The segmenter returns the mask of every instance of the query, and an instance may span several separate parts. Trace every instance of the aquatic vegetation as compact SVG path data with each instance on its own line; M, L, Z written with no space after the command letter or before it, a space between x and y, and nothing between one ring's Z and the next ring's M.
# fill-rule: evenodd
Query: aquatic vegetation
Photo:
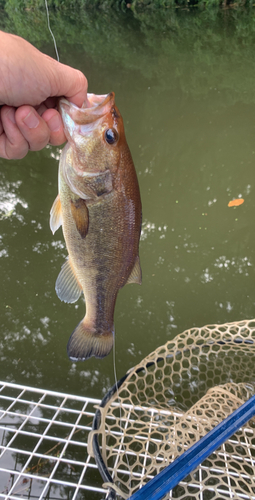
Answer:
M151 13L151 11L169 9L184 6L190 7L195 6L201 6L205 9L209 9L214 6L219 6L225 9L230 6L236 8L252 5L249 0L184 0L67 0L48 0L48 6L56 10L79 9L98 9L107 10L113 8L124 11L129 10L136 12L137 10ZM12 5L17 9L24 7L28 10L31 9L45 8L45 0L0 0L0 7L11 1Z
M190 94L197 98L203 98L209 94L217 95L217 101L221 100L223 106L238 102L255 103L255 90L254 86L255 74L254 48L255 38L255 9L223 10L216 8L183 10L182 8L174 9L132 9L98 8L85 8L85 2L59 2L59 8L49 0L51 23L63 62L70 46L75 46L73 64L79 67L82 54L86 53L96 62L111 65L113 60L124 71L136 70L144 79L156 81L160 92L168 91L179 88L186 94ZM2 28L22 36L41 49L54 56L52 40L47 27L44 2L40 0L6 0L3 5L5 16L0 16Z

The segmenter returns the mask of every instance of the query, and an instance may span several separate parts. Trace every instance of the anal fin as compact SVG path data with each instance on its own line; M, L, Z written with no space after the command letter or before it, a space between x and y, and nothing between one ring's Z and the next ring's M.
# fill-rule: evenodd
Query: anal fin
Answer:
M81 285L77 278L74 270L70 262L69 257L63 265L56 281L55 289L58 297L62 301L69 303L73 303L77 301L81 295L82 289Z
M59 194L58 194L52 206L50 213L50 228L53 234L57 231L57 230L62 224L62 217L61 204Z
M141 285L142 281L142 273L141 269L139 256L137 256L132 270L126 282L126 284L132 283L136 283Z

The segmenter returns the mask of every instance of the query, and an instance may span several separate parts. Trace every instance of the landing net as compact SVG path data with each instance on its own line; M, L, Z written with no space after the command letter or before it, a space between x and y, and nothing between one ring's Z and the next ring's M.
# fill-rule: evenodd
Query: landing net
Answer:
M219 325L211 325L200 328L193 328L184 332L157 349L131 370L118 383L118 391L114 386L105 397L96 413L93 424L91 438L95 458L104 481L111 489L112 499L116 494L125 499L131 495L251 397L255 392L255 320L251 320ZM255 418L251 420L213 453L192 473L168 494L165 499L173 498L206 500L224 498L255 499Z

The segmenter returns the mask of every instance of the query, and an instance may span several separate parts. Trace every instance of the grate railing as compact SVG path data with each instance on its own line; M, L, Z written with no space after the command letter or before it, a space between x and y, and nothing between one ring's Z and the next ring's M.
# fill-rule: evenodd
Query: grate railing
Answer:
M88 435L91 429L95 408L101 401L95 399L76 396L9 383L0 382L0 499L19 500L23 499L76 500L85 499L85 492L90 492L88 499L95 500L105 498L106 490L102 489L102 480L94 460L88 453Z
M0 381L0 499L9 500L31 499L36 500L104 500L108 493L102 486L102 479L94 459L88 452L88 436L91 429L96 407L100 404L100 400L50 391ZM180 487L188 484L196 498L203 499L211 498L215 490L213 484L204 485L204 476L208 474L219 477L224 473L227 479L224 489L217 487L217 494L222 498L234 498L231 485L234 480L239 477L240 473L229 469L229 454L224 444L218 456L222 464L218 467L209 467L205 462L199 466L193 476L180 483ZM249 457L245 459L249 469L255 470L255 441L246 440L241 444L249 450ZM123 453L122 443L116 453L116 462L108 464L110 473L113 477L117 469L120 473L130 475L130 471L122 469L119 458ZM245 488L239 492L238 498L245 500L255 497L248 495ZM247 471L242 477L243 483L254 480ZM240 444L234 436L227 442L233 446ZM173 489L166 498L173 498L179 497ZM143 467L137 475L142 480L145 471ZM251 428L243 429L245 436L252 432ZM114 433L119 434L115 429Z

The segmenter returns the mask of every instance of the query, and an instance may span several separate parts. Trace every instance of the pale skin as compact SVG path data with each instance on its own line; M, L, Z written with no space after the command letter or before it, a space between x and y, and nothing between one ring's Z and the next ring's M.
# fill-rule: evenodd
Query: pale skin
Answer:
M60 63L46 55L42 53L29 43L23 39L14 35L0 32L0 157L7 159L20 159L26 156L28 150L37 151L43 149L47 144L60 145L66 141L61 117L56 108L58 96L63 96L71 102L80 107L87 98L87 81L82 72Z

